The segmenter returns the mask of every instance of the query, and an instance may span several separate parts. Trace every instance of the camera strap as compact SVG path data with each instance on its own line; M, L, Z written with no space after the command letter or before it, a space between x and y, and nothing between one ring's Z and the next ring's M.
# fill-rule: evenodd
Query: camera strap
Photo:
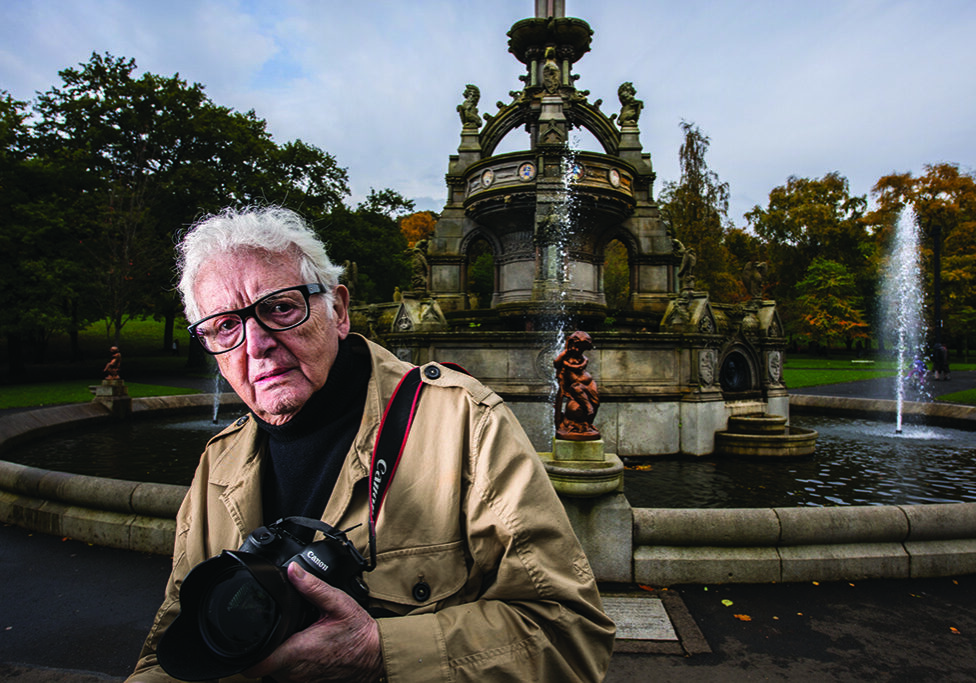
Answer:
M369 571L376 567L375 527L379 512L400 461L424 385L420 367L413 367L402 378L386 406L374 447L369 474L370 493L369 502L369 540L370 548ZM461 366L454 363L440 363L444 366L468 374Z

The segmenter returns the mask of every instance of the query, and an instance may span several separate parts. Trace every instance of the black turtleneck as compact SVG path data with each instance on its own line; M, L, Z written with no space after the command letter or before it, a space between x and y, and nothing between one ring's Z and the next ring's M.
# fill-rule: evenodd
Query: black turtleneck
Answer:
M297 515L319 519L331 495L343 463L360 426L371 369L371 363L368 351L362 344L347 339L340 341L337 356L323 388L313 395L293 418L281 425L273 425L256 418L259 428L267 434L270 457L265 470L262 487L265 524L284 517Z

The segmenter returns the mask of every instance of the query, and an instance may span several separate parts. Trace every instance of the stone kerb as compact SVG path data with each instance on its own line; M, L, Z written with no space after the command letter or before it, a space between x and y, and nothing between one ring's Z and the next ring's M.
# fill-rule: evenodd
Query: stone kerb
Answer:
M976 573L976 502L910 506L860 506L825 508L781 508L714 510L691 509L687 510L634 508L634 581L651 585L666 585L687 583L749 583L925 577Z

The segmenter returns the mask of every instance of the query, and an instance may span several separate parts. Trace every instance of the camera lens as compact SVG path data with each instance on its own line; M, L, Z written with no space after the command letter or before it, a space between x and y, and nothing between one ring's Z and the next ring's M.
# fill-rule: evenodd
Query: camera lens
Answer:
M231 658L243 657L262 646L273 632L278 620L278 609L275 601L242 565L229 570L216 580L203 599L199 614L201 634L210 648L222 657Z

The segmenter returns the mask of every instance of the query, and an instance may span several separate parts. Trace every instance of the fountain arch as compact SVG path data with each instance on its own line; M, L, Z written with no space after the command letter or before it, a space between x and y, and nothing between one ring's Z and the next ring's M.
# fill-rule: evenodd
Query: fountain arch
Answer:
M696 287L691 245L682 245L667 232L652 190L657 173L641 141L639 122L643 105L632 82L622 83L616 93L621 109L610 114L588 91L577 89L575 67L589 50L593 31L583 19L565 17L559 2L534 17L516 22L508 33L510 53L525 67L520 86L488 113L478 111L482 93L473 83L464 89L458 152L449 156L446 176L447 198L427 247L427 287L416 287L398 303L376 306L378 324L368 328L369 311L353 309L354 330L366 331L401 357L419 363L439 359L456 360L493 388L511 405L540 453L551 446L551 360L539 360L575 328L588 332L596 345L591 363L600 383L603 406L597 419L610 451L633 458L675 454L706 455L714 451L714 433L724 429L740 398L722 395L718 351L735 340L744 343L750 368L750 409L788 415L787 393L779 378L761 370L769 355L786 347L781 326L767 324L777 319L775 302L759 298L737 307L713 305L707 292ZM489 305L472 308L468 290L473 246L486 239L494 256L494 282ZM605 250L612 240L619 240L627 250L628 297L622 306L607 307L605 286ZM497 154L500 144L521 127L528 133L526 148ZM572 137L583 131L596 141L597 151L574 150Z

